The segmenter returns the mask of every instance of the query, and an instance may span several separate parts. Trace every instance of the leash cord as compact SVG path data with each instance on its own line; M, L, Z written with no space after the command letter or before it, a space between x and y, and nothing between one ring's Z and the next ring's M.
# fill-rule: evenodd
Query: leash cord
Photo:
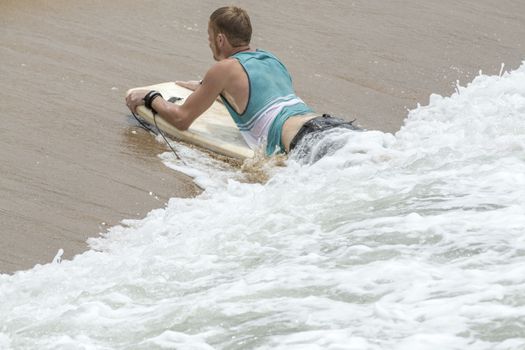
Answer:
M160 134L168 146L174 154L178 160L179 160L185 165L187 165L181 158L174 148L171 145L163 133L158 126L156 118L157 114L153 112L153 118L155 126L157 130L157 133ZM156 134L155 130L152 129L149 125L144 122L139 118L137 116L132 110L131 112L132 114L142 127L151 132L155 134Z

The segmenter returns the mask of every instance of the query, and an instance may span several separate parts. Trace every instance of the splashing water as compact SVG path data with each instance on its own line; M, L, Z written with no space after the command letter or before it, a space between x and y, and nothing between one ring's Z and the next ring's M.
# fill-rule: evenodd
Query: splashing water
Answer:
M307 167L290 158L287 168L276 168L266 184L240 182L234 169L221 170L218 177L211 162L197 170L204 192L195 199L171 199L165 208L152 211L144 220L129 220L111 229L105 237L90 240L91 250L69 261L42 266L10 276L0 275L0 348L77 349L249 349L524 349L525 341L525 65L513 72L497 76L481 76L449 98L432 95L429 105L411 111L402 129L395 136L376 131L358 132L335 132L329 136L343 145L337 152ZM163 160L177 167L169 158Z

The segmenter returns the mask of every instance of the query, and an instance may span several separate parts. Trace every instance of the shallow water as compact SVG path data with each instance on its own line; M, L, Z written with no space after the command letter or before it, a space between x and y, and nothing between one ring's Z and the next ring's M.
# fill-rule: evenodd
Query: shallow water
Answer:
M302 165L291 159L286 167L269 167L270 179L264 184L243 182L244 174L182 148L189 167L175 162L170 154L161 155L168 166L192 172L205 191L195 199L171 199L165 209L153 210L144 220L130 220L110 230L106 237L89 241L93 249L71 260L42 266L10 276L0 274L0 348L79 349L222 349L525 349L525 64L518 70L498 76L480 76L450 97L432 96L429 103L410 112L401 130L394 135L376 131L335 133L329 137L343 139L344 147L312 165Z

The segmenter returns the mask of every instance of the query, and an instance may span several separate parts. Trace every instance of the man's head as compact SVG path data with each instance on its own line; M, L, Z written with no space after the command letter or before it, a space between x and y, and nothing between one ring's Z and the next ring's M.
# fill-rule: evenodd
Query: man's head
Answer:
M232 6L225 6L217 9L211 14L208 29L210 47L216 60L224 58L225 52L233 49L249 46L252 33L252 29L250 19L246 11L238 7Z

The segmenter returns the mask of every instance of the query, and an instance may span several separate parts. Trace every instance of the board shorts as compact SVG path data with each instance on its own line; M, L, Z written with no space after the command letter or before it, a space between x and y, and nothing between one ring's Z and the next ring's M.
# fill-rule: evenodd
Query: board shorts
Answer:
M306 122L299 130L290 143L290 155L294 158L303 162L309 163L313 163L325 156L333 153L338 149L344 146L340 140L325 140L330 132L339 129L346 129L356 131L364 130L352 124L355 121L346 121L341 119L335 118L328 114L323 114L322 116L314 118Z

